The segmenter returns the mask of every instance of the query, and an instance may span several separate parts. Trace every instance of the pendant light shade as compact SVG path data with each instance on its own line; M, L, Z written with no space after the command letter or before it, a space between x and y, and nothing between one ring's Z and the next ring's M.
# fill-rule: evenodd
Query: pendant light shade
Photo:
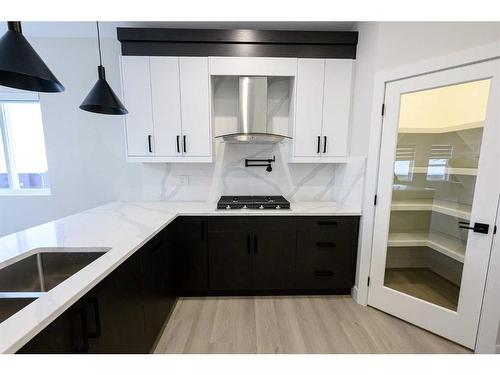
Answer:
M105 70L103 66L99 64L98 69L98 74L99 78L87 96L82 103L79 108L83 110L96 113L116 115L123 115L129 113L126 109L107 82L105 78Z
M23 35L20 22L8 22L8 30L0 40L0 85L26 90L40 92L60 92L64 91L64 87L53 74Z
M124 106L114 92L106 80L104 66L102 66L101 48L100 43L99 25L97 24L98 47L100 64L98 67L98 79L93 87L82 103L79 108L86 111L103 114L116 115L123 115L128 113L127 109Z

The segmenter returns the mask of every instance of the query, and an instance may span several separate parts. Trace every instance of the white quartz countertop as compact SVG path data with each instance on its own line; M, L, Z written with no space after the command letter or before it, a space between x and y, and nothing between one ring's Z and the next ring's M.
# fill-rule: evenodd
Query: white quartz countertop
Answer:
M114 202L15 233L0 238L0 269L9 265L34 253L41 248L45 251L73 251L83 248L109 248L105 254L0 324L0 353L14 353L31 339L117 267L132 254L178 216L185 215L216 216L220 215L249 216L330 215L360 215L359 211L331 202L291 202L291 210L250 210L246 209L226 210L216 210L216 203L188 202Z

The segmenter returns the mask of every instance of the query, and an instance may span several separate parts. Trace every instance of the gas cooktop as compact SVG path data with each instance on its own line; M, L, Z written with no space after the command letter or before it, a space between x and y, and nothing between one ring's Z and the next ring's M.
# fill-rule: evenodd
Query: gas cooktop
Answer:
M244 208L253 209L290 209L290 202L286 200L283 196L221 196L221 197L217 204L217 209L240 209Z

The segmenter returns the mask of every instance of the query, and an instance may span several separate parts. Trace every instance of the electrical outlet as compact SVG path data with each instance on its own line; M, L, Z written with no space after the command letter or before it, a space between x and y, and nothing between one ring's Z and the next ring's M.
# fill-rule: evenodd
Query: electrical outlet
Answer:
M182 185L189 185L189 175L180 175L179 178L179 184Z

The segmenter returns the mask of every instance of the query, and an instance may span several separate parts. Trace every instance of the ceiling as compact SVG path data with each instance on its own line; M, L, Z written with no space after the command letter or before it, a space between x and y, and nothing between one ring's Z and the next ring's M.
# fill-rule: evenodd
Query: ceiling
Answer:
M116 38L116 27L137 27L182 28L211 28L234 29L288 30L334 31L351 31L356 29L356 22L122 22L103 22L99 23L102 37ZM22 22L23 33L29 37L65 37L70 38L95 37L96 33L95 22L83 22L79 21L75 22L45 22ZM0 25L0 36L7 30L5 22Z

